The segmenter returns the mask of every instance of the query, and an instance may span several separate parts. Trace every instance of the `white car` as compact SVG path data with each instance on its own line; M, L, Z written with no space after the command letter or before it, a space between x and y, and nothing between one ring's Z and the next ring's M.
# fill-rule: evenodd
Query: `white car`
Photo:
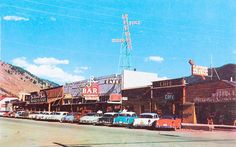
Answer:
M36 114L35 119L38 120L42 120L43 116L45 112L38 112L40 113Z
M45 120L51 120L52 118L52 116L53 112L45 112L42 116L42 118L40 119Z
M89 113L85 115L80 118L79 123L82 124L94 124L95 125L98 121L98 119L102 117L102 114L94 113Z
M69 112L57 112L53 113L49 119L51 120L58 121L62 122L62 118L66 116L68 113Z
M36 119L36 116L41 113L36 111L34 112L30 112L28 116L29 119Z
M154 113L142 113L139 118L135 118L133 123L133 127L151 127L155 121L159 120L159 118L158 114Z

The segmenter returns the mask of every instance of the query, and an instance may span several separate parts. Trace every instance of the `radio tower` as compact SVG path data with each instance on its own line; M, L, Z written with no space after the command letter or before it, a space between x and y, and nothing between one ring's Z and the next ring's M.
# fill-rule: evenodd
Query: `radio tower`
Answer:
M136 25L140 24L140 21L129 21L128 18L128 14L124 14L122 15L123 23L123 29L122 38L120 39L112 39L112 42L116 42L121 43L120 51L119 64L119 71L122 70L130 70L132 66L131 63L131 57L132 45L130 33L129 28L130 25Z

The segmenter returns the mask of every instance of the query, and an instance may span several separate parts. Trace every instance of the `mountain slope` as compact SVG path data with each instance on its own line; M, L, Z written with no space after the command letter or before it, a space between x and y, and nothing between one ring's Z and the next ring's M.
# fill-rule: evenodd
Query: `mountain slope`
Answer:
M41 79L20 67L9 64L2 61L0 61L0 95L12 95L19 96L17 95L21 92L28 92L40 90L40 89L45 88L54 87L59 85L57 84L44 79Z

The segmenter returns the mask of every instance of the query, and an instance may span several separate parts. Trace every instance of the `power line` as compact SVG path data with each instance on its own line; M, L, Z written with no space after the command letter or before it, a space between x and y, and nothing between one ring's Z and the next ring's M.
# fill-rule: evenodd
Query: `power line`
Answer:
M114 11L118 11L123 14L124 12L124 11L119 9L108 7L97 5L96 6L96 7L101 8L102 8ZM73 3L79 5L87 6L90 7L94 7L88 4L84 4L83 2L83 4L76 2L72 0L66 0L66 2ZM201 23L201 25L210 25L215 26L221 28L225 26L223 25L221 25L209 23ZM142 16L147 16L143 14L145 13L139 13L132 11L128 11L130 12L125 12L131 14L136 14ZM153 17L145 17L147 18L142 20L144 21L153 22L152 19L153 21ZM168 17L164 17L164 21L165 20L169 20L173 21L175 19ZM162 19L163 19L163 18L159 18Z
M73 11L77 11L84 12L92 14L105 16L117 18L120 18L118 16L110 15L102 13L88 11L80 9L74 8L70 8L68 7L55 5L43 3L42 2L38 2L29 0L22 0L24 1L35 4L43 5L51 7L59 8L64 9L68 9Z
M111 24L116 25L120 25L120 24L112 22L104 21L97 20L86 18L75 16L60 14L51 12L45 11L34 9L25 8L11 5L7 5L18 9L23 9L23 10L36 12L46 14L55 15L59 16L72 18L74 19L78 19L92 21L100 23ZM158 31L160 30L151 29L148 27L140 27L141 30L142 28L149 31ZM210 36L208 35L203 35L203 33L201 33L201 36ZM172 32L174 31L169 31L165 30L165 32ZM184 33L191 34L188 32L182 32Z
M34 9L21 7L13 5L4 5L6 6L18 9L29 11L40 13L52 15L58 15L56 16L66 17L74 19L77 19L89 21L100 23L109 24L116 25L120 25L120 24L112 22L97 20L86 18L81 17L77 16L68 15L64 14L60 14L46 11Z

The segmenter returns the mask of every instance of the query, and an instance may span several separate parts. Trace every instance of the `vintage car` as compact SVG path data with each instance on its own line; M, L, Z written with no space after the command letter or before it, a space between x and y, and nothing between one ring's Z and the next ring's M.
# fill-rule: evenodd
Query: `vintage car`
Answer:
M118 113L116 112L109 112L105 113L101 118L100 117L96 123L96 125L108 125L108 126L113 124L113 122L114 118L118 116Z
M149 128L152 127L152 126L154 122L159 120L159 117L157 113L142 113L139 118L135 118L134 120L133 127Z
M32 112L30 112L28 116L29 119L36 119L36 116L41 112L34 111Z
M15 118L28 118L29 112L23 111L17 111L15 114Z
M62 122L63 118L64 117L69 113L67 112L55 112L51 114L49 118L49 120L53 121L57 121Z
M7 117L11 114L10 113L9 111L0 111L0 117Z
M35 113L35 118L33 119L40 120L41 120L45 112L40 112L36 114Z
M122 112L120 113L119 113L117 117L114 118L113 125L116 126L121 126L132 127L133 123L135 118L137 118L137 114L134 112Z
M41 120L44 120L51 121L53 116L55 113L53 112L44 112L42 116Z
M153 126L154 129L159 129L157 128L164 129L174 129L172 130L180 129L181 127L181 119L179 117L170 115L166 115L162 116L158 121L157 120Z
M69 123L79 122L80 116L81 118L81 113L68 113L67 115L62 118L62 122L71 122Z
M98 120L98 119L102 117L102 114L94 113L88 113L86 114L80 118L79 123L82 124L94 124L95 125Z

